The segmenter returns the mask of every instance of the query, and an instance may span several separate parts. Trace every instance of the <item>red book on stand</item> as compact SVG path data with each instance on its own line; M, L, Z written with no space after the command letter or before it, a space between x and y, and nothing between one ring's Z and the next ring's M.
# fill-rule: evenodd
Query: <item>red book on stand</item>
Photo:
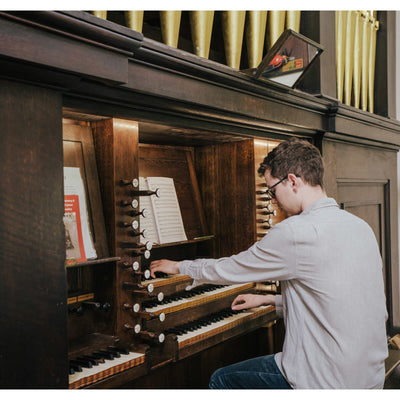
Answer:
M79 203L79 195L65 195L64 198L65 206L64 217L64 221L66 233L66 253L67 265L69 260L72 262L82 262L87 260L86 258L83 240L81 219Z

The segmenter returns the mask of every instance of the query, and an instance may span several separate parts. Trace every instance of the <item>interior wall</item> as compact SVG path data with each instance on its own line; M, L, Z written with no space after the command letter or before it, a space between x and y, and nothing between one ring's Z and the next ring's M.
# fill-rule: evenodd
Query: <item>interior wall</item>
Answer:
M399 315L399 293L398 242L398 226L394 221L398 221L398 187L394 183L398 182L398 175L396 171L396 163L398 163L398 154L392 151L354 144L325 140L323 144L323 152L326 169L325 186L328 196L334 197L340 206L368 222L374 232L382 254L385 281L391 282L391 289L392 297L388 296L388 308L393 318L392 323L395 327L400 326ZM387 265L388 271L384 271Z

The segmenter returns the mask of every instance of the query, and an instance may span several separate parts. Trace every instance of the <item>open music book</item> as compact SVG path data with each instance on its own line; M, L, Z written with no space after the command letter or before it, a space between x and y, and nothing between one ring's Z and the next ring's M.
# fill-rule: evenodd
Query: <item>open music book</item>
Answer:
M160 244L183 241L187 240L175 187L173 179L165 177L139 177L139 190L153 190L160 189L160 197L153 195L140 197L140 210L147 209L149 212L147 217L140 216L140 230L146 229L147 233L146 240Z
M91 234L89 224L84 185L79 168L64 167L64 194L65 210L63 219L66 231L66 259L80 262L98 257L94 248Z

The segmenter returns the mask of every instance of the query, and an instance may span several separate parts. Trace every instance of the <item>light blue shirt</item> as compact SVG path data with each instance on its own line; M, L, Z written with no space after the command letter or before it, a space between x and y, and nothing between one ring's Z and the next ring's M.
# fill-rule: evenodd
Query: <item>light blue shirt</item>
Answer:
M292 388L383 388L385 371L384 362L388 354L386 332L387 313L385 300L381 257L374 233L365 221L339 208L335 200L331 198L324 198L315 202L300 214L286 219L273 227L266 236L247 250L235 255L218 259L200 259L192 261L183 261L180 267L180 273L192 276L195 285L204 283L229 284L280 280L282 296L276 296L277 312L283 315L286 330L283 351L274 355L277 364Z

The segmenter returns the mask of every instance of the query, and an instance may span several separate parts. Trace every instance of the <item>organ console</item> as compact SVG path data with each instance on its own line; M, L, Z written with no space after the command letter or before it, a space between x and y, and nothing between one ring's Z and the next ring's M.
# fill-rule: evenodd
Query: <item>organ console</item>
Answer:
M192 149L170 146L138 145L139 163L134 165L128 151L135 151L135 146L127 145L132 142L132 133L121 128L134 124L127 121L110 120L103 122L97 122L93 128L100 183L104 189L102 193L109 246L111 254L102 254L96 264L90 261L69 272L70 290L94 292L93 297L72 305L69 320L71 330L69 363L70 367L69 388L92 388L134 385L147 377L149 371L155 371L185 360L204 352L212 351L214 347L261 329L277 319L273 306L235 312L230 309L233 299L240 293L272 293L271 284L261 288L254 283L227 285L205 284L186 290L193 283L190 277L183 275L170 275L159 273L152 279L148 267L151 260L159 258L191 258L212 255L210 244L215 239L208 229L192 158ZM164 176L173 177L188 240L163 244L139 240L147 236L148 232L140 226L140 217L151 217L151 210L141 204L144 196L154 196L162 198L162 190L139 190L139 176ZM253 182L253 188L256 198L252 208L256 223L270 226L277 214L265 192L256 189L259 183ZM114 168L106 169L102 162L111 150L105 140L104 129L119 137L114 143L114 152L120 155L114 159ZM109 262L120 268L112 269L101 258L108 259L110 255L116 258ZM136 171L137 177L116 179ZM107 309L108 313L94 312ZM253 239L259 238L254 230ZM245 249L243 243L237 251ZM120 182L114 187L111 182ZM65 124L66 132L70 125ZM254 146L253 140L248 144ZM260 217L266 215L271 218Z

